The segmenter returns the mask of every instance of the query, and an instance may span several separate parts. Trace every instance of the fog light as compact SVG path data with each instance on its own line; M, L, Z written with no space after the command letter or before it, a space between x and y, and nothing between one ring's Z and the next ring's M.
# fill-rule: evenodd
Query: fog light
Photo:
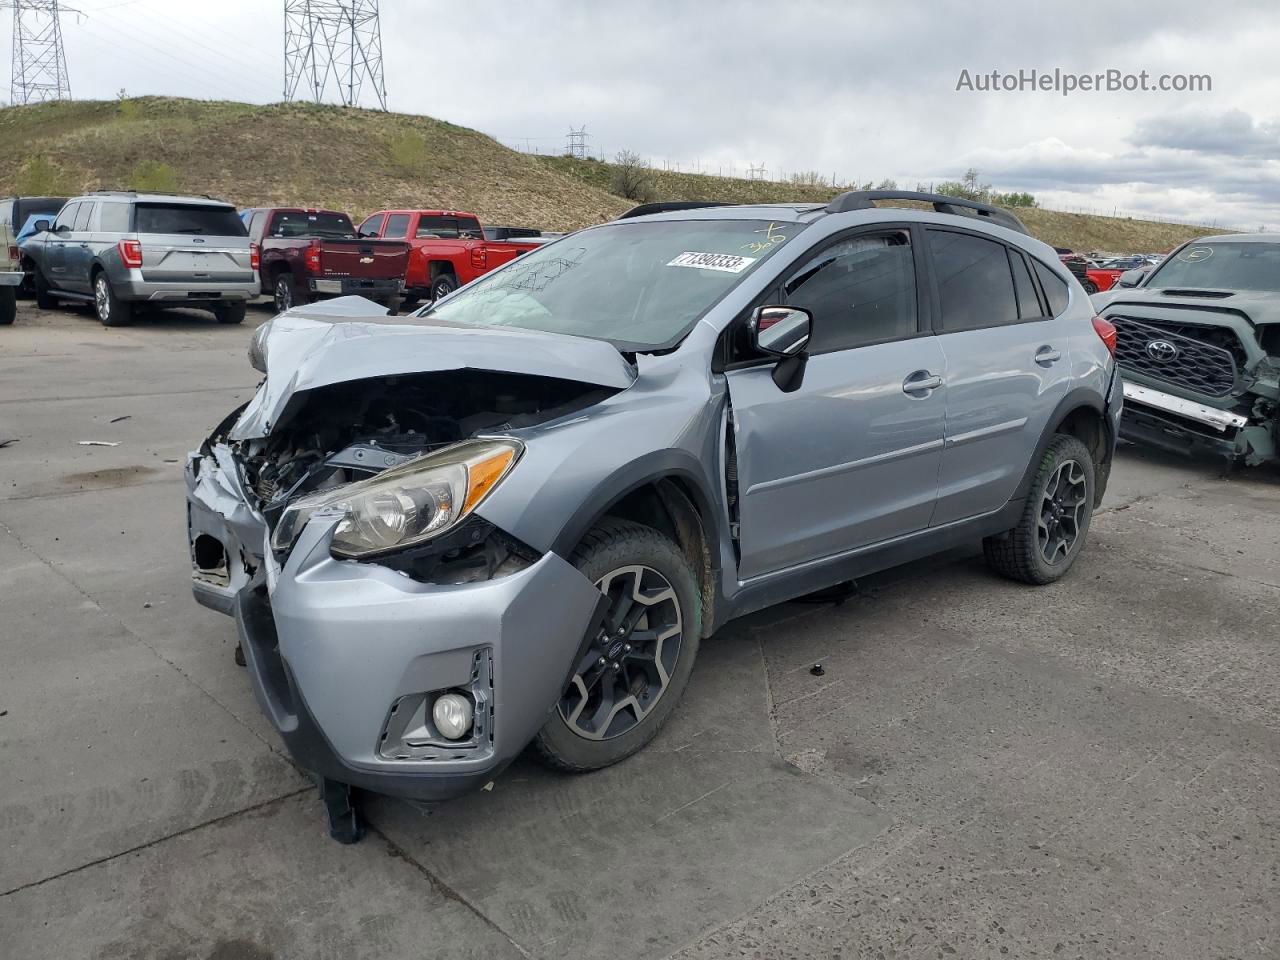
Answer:
M434 723L439 733L447 739L454 740L462 738L471 728L473 713L472 703L466 696L455 693L446 693L437 698L432 709Z

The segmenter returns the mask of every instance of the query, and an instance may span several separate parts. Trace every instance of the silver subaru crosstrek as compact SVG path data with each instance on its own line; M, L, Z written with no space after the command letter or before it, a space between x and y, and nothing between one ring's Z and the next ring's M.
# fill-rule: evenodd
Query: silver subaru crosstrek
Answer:
M879 191L843 194L827 205L727 206L654 205L547 244L405 319L379 318L377 305L352 297L288 311L256 331L249 357L266 376L255 396L218 426L187 464L189 534L196 600L234 616L255 695L296 759L320 778L334 838L351 842L361 834L350 786L432 801L482 787L527 746L559 770L587 771L622 760L652 738L679 702L702 638L745 613L958 545L979 540L996 572L1035 585L1059 579L1079 556L1109 473L1123 397L1113 357L1115 330L1095 317L1083 290L1050 249L1004 211L951 197ZM926 201L932 210L876 207L883 199Z
M63 300L93 303L98 319L108 327L130 323L138 306L188 306L211 310L220 323L241 323L248 300L258 295L257 251L252 248L244 225L232 205L205 197L190 197L122 191L104 191L70 199L52 222L39 221L40 229L21 243L22 260L33 280L38 306L48 310Z

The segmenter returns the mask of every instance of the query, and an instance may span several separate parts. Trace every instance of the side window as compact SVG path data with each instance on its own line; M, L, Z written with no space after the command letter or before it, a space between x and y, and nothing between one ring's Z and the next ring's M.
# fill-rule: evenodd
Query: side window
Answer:
M385 214L377 214L370 217L360 226L359 231L360 234L367 237L378 237L380 234Z
M1061 314L1067 307L1069 297L1067 284L1050 269L1038 261L1034 261L1034 266L1048 301L1051 315L1055 317Z
M1046 316L1036 291L1025 256L1019 251L1009 248L1008 252L1012 266L1020 319L1034 319Z
M98 231L105 233L124 233L130 230L129 221L130 205L126 203L112 202L105 202L100 205L100 209Z
M392 214L387 217L385 230L382 235L386 238L395 239L401 239L406 237L410 218L409 214Z
M255 231L259 231L263 228L263 223L266 217L266 211L259 210L253 212L246 226L247 230L252 234L256 236Z
M814 316L811 352L818 353L839 350L910 336L918 332L915 274L909 235L905 230L883 234L858 236L837 242L814 255L784 283L783 294L786 304L809 309Z
M16 201L4 201L0 203L0 226L10 227L16 233L21 225L15 226L13 220Z
M416 233L417 238L431 237L446 238L455 238L459 237L458 222L455 218L439 216L420 216Z
M927 233L932 253L942 315L943 332L961 331L1017 322L1020 317L1009 260L1004 244L968 234L930 229Z
M95 203L86 202L81 204L72 230L79 232L89 231L93 213L96 207Z
M72 228L80 207L81 203L72 203L63 207L54 223L54 229L56 230L62 227Z

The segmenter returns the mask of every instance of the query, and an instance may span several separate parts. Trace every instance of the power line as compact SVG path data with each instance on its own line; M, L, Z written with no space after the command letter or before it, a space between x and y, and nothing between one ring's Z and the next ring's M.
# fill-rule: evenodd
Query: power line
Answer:
M284 96L286 101L297 99L299 86L303 84L316 103L324 102L331 89L344 106L356 106L365 85L370 85L381 109L387 110L386 91L383 70L379 8L378 0L284 0L285 48Z
M72 99L61 29L59 0L2 0L0 9L13 9L11 101L16 104ZM80 13L69 8L62 8L68 12Z

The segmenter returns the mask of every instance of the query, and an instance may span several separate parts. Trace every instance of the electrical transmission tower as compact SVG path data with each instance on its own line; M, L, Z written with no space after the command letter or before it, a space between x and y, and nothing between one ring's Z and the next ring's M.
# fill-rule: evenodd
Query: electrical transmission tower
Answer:
M587 159L587 143L589 136L585 133L585 125L576 130L571 127L566 137L566 154L577 159Z
M13 9L12 66L10 99L16 105L70 99L71 93L60 21L60 12L80 13L70 8L60 6L58 0L0 0L0 9Z
M365 86L371 87L380 109L387 110L378 0L285 0L285 57L284 96L287 102L298 99L300 84L304 87L303 97L309 97L319 104L328 96L335 96L344 106L357 106Z
M748 165L748 179L753 180L765 180L767 171L765 166L762 162L760 165Z

